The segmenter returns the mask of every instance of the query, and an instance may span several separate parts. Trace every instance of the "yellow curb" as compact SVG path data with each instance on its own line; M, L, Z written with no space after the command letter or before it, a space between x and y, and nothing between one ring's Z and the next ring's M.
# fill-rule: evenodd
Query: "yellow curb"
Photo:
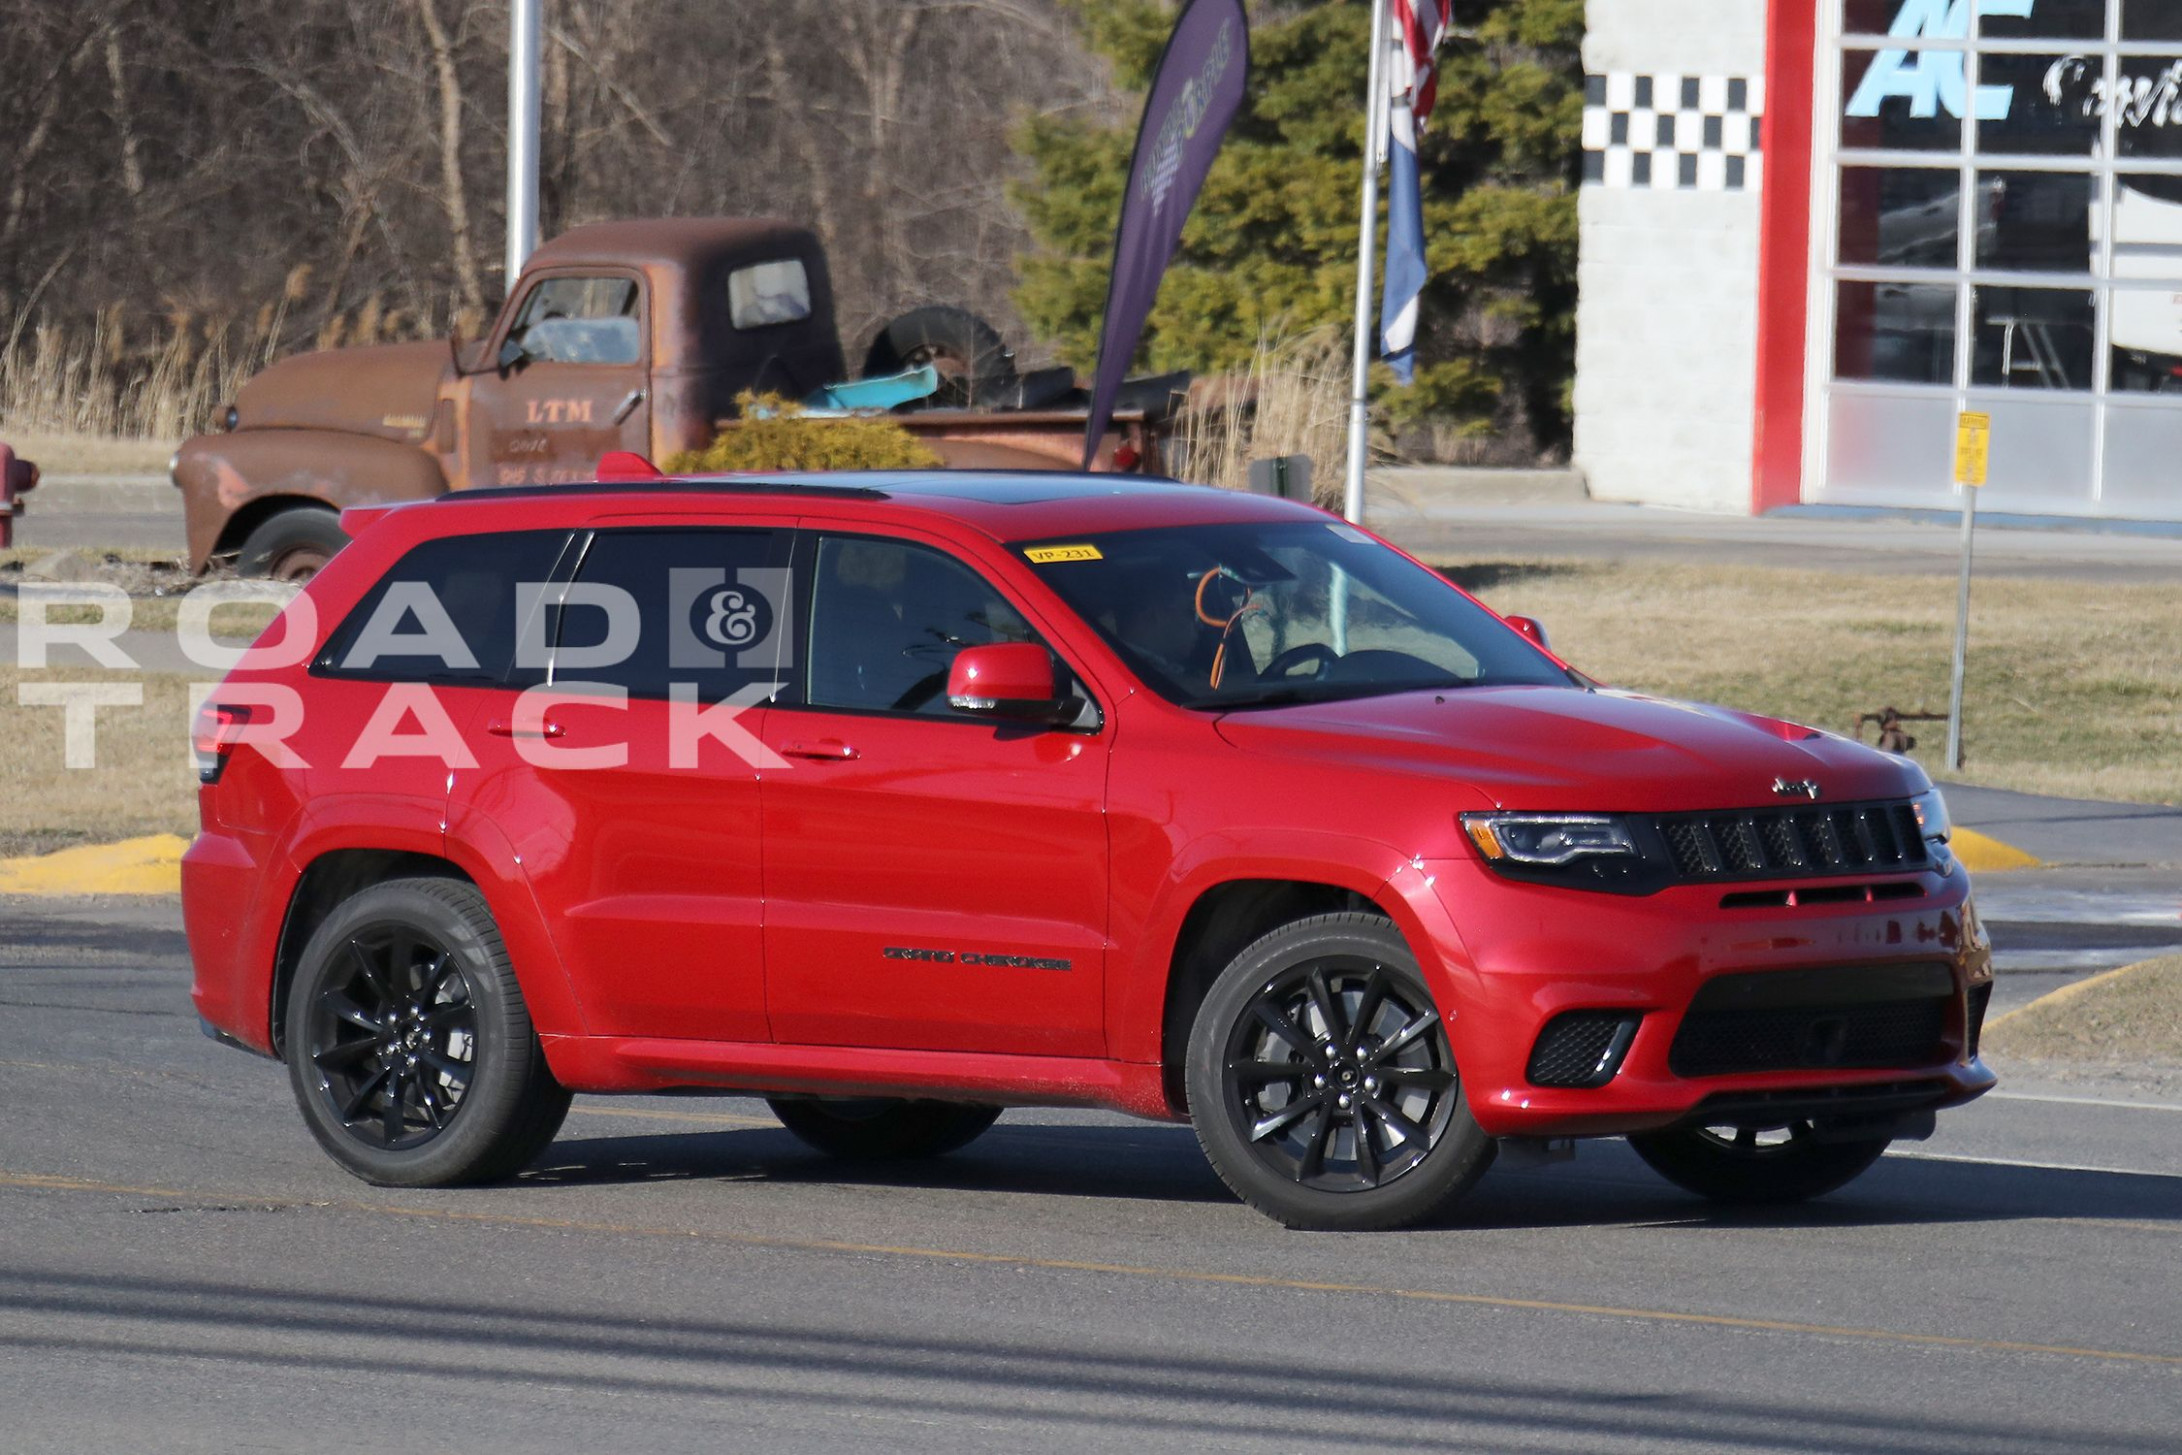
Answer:
M1953 830L1950 842L1955 856L1971 873L1991 873L2042 867L2041 861L2013 846L1970 829L1958 827Z
M2063 1004L2097 987L2147 969L2161 962L2162 957L2121 967L2073 982L1985 1022L1983 1033L1987 1033L2032 1010Z
M173 834L160 834L100 845L85 845L44 855L0 860L0 893L44 895L143 894L174 894L180 889L180 859L189 842Z

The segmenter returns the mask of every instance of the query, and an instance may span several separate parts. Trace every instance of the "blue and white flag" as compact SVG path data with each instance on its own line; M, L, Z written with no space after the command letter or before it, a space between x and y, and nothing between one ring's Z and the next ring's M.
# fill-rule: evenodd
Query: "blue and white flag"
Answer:
M1451 0L1386 0L1402 32L1400 52L1407 64L1390 67L1391 82L1387 98L1389 149L1388 231L1381 314L1381 353L1404 386L1412 382L1420 294L1427 279L1417 142L1436 100L1436 49L1451 23Z

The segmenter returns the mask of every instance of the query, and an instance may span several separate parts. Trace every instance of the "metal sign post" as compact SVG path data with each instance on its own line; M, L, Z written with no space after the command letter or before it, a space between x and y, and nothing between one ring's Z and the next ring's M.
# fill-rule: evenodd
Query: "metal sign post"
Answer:
M510 34L507 215L504 290L511 295L525 261L537 243L541 117L540 90L542 0L512 0L510 7Z
M1972 577L1974 528L1978 490L1986 484L1990 449L1990 414L1966 411L1958 415L1954 477L1965 493L1961 518L1961 565L1956 628L1952 660L1948 739L1946 762L1951 771L1963 767L1962 727L1967 634Z

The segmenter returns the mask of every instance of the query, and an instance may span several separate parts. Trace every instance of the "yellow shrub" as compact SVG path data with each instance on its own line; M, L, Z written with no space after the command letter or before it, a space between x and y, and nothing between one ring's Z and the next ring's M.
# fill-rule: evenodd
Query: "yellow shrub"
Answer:
M882 415L812 418L800 405L772 394L756 395L746 391L736 398L742 418L726 427L706 449L672 455L661 467L670 475L742 471L900 469L937 467L942 459L894 420Z

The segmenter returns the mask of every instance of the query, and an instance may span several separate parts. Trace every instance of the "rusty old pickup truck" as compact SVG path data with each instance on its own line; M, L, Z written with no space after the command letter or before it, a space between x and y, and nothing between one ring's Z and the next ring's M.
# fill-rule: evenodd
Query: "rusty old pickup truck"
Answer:
M848 378L822 245L809 229L765 219L659 219L578 226L534 252L496 319L480 339L351 347L289 357L249 379L215 431L186 440L173 461L173 483L183 493L191 567L231 561L241 572L303 580L345 542L336 518L347 505L407 501L467 488L591 481L605 453L625 450L656 460L705 445L736 416L736 396L747 389L805 400ZM1076 469L1086 431L1082 392L1067 369L1021 374L991 328L959 309L926 307L882 328L863 360L864 378L931 367L939 386L896 415L951 467ZM1156 471L1174 393L1160 380L1125 400L1097 451L1096 469Z

